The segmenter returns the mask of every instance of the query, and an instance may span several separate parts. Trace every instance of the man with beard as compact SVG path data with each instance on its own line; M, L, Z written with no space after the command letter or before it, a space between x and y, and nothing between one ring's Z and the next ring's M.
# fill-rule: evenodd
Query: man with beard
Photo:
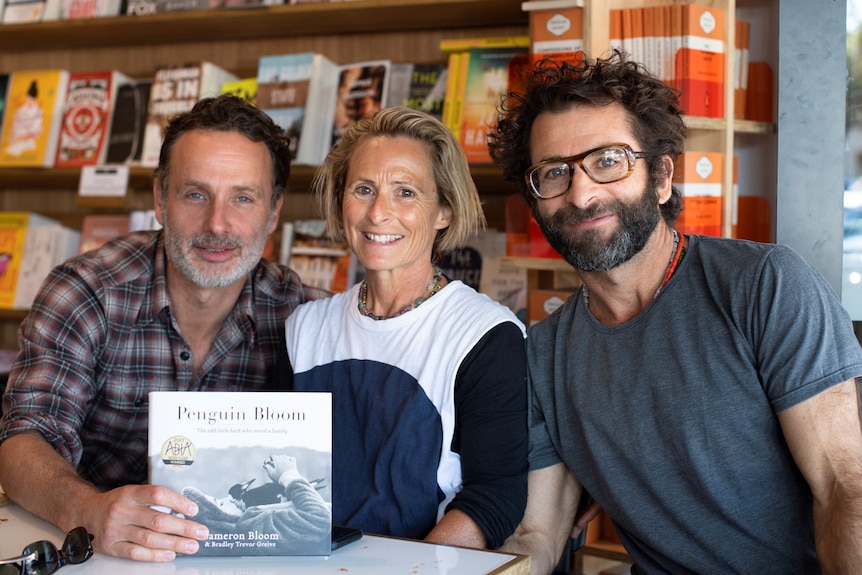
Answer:
M584 286L556 312L528 332L528 357L533 393L528 507L522 523L503 549L532 554L533 573L547 573L557 561L570 534L580 531L582 519L573 527L576 506L584 490L609 514L638 574L821 573L858 573L862 552L862 442L856 379L862 372L862 353L848 316L825 279L786 246L680 234L673 227L683 201L672 183L674 162L683 149L684 126L675 92L617 52L608 58L556 65L548 61L537 66L523 94L510 94L491 144L494 160L521 189L549 242L576 270Z
M83 525L95 537L94 545L99 552L144 561L170 561L179 553L194 553L208 534L206 526L176 515L194 516L198 510L192 501L163 487L147 485L148 392L159 390L237 391L270 389L279 349L284 347L284 322L288 313L311 297L292 270L260 259L268 236L276 227L290 168L290 156L282 130L260 111L236 97L224 96L200 101L190 112L178 116L167 126L153 188L156 217L164 229L133 233L113 240L54 269L42 287L18 332L19 353L11 369L0 422L0 483L13 501L64 530ZM173 510L173 514L153 510L154 506Z

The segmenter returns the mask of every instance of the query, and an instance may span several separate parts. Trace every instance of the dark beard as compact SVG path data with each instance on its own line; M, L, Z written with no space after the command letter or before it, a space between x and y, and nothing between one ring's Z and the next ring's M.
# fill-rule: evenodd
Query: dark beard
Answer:
M656 190L653 185L648 185L640 197L630 204L618 200L605 204L596 204L583 210L568 204L545 218L534 208L533 213L548 242L574 269L591 272L609 270L627 261L642 250L661 219ZM608 240L603 240L600 231L592 230L573 235L568 227L606 214L615 214L620 222L620 227Z

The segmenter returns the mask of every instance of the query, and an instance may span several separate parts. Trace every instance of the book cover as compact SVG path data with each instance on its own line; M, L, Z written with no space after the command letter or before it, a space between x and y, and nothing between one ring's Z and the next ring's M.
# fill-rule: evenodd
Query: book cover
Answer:
M144 134L142 161L143 166L157 166L158 162L164 130L170 118L178 114L189 111L200 99L219 95L224 82L239 79L234 74L210 62L197 62L161 67L154 75L149 101L147 121Z
M7 24L37 22L41 21L45 12L46 4L46 0L6 0L6 5L2 12L2 24Z
M243 78L236 80L228 81L222 84L221 89L221 94L231 94L240 98L253 105L256 105L258 88L258 82L255 76L250 78Z
M721 236L722 210L722 187L723 153L716 152L685 151L677 160L675 166L674 183L683 195L683 209L675 225L681 233Z
M148 106L153 80L145 79L123 84L118 86L109 132L105 163L115 164L133 164L141 162L143 150L143 142L148 112Z
M321 163L330 149L329 128L334 109L339 70L336 64L321 54L312 52L264 56L259 59L257 80L258 84L257 106L271 117L286 133L290 140L292 158L296 164L317 165Z
M522 64L528 57L527 49L516 47L510 48L474 48L470 50L468 69L464 89L463 115L460 141L469 162L474 163L491 163L486 137L496 124L498 116L498 107L502 98L509 91L510 78L518 75L513 72L513 67Z
M550 58L559 61L573 59L583 53L583 0L574 0L550 8L545 4L534 0L522 3L522 9L529 11L529 25L531 41L530 54L533 63L546 58Z
M60 6L60 18L65 20L86 19L101 17L112 17L121 15L122 0L62 0Z
M331 517L332 433L331 394L310 392L166 392L149 393L148 465L150 483L166 486L196 502L200 510L194 520L208 525L210 537L201 543L197 556L330 555L332 519Z
M680 103L683 110L687 115L721 118L724 113L724 70L725 62L723 33L725 16L724 11L718 8L701 6L694 4L686 4L681 7L681 46L675 55L675 73L674 86L680 90Z
M20 70L12 73L7 94L7 108L0 145L0 166L50 167L54 161L69 75L68 71L60 69L48 69L44 70Z
M456 113L455 108L460 106L459 96L460 92L461 66L460 67L462 52L453 52L448 54L447 67L446 87L444 96L443 111L441 121L457 136L458 129L454 123L454 118L460 114L460 112Z
M388 94L386 100L388 106L400 105L427 112L436 117L442 119L447 80L447 64L443 63L416 64L412 63L392 63L390 70L390 80Z
M339 78L333 118L331 125L331 138L330 147L337 145L344 131L353 123L365 115L378 111L387 105L386 99L391 65L391 60L373 60L346 64L339 67Z
M130 231L130 216L127 214L88 214L84 216L82 223L81 236L79 248L79 253L84 253L99 247L109 240L119 236L124 235Z
M131 16L144 16L157 13L190 10L203 10L209 7L209 0L126 0L125 5L125 14Z
M739 119L745 119L747 115L746 109L749 74L750 50L750 22L736 18L735 23L734 78L734 118Z
M107 158L108 138L119 84L131 83L130 79L123 74L114 70L95 71L71 73L62 115L58 146L54 166L59 167L73 167L104 164Z

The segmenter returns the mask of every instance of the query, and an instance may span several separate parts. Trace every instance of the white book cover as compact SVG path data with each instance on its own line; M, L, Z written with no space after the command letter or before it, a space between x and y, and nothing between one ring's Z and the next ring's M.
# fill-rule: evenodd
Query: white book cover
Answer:
M331 394L310 392L194 392L169 391L149 393L149 483L166 486L196 502L201 510L193 519L207 525L211 534L201 545L198 555L254 556L259 555L329 555L331 551L332 516L331 512L332 434Z

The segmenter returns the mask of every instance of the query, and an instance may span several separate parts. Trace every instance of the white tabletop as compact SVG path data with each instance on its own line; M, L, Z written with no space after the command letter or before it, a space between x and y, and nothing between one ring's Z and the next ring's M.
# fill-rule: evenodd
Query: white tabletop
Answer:
M85 563L63 567L57 575L156 575L167 574L190 575L325 575L399 575L529 575L529 559L522 556L384 537L365 535L361 539L333 552L330 557L181 557L170 563L141 563L97 554ZM66 535L58 529L30 514L13 503L0 508L0 558L16 557L27 544L46 538L59 545Z

